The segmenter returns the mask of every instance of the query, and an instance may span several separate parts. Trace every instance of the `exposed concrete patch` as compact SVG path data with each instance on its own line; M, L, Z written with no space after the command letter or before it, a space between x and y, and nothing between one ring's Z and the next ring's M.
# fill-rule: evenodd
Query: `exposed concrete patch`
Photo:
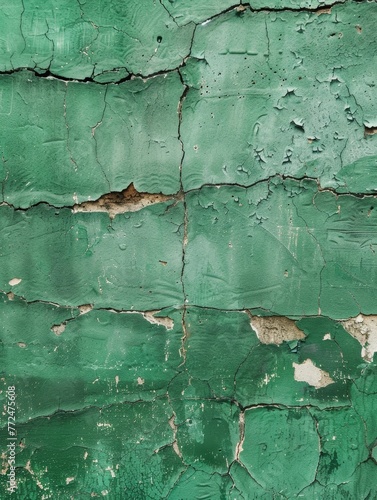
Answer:
M128 212L135 212L145 207L153 204L160 203L173 199L172 196L168 196L160 194L141 193L137 191L132 183L126 189L120 192L114 192L103 195L97 200L93 201L89 201L74 205L73 210L74 213L83 212L107 212L112 220L116 215Z
M299 340L305 339L305 334L296 326L294 321L282 316L260 317L254 316L250 316L250 325L256 333L258 338L262 344L274 344L279 345L283 343L284 341Z
M93 309L93 305L91 304L84 304L78 307L81 315L86 314L92 310Z
M359 341L362 347L361 355L364 360L368 362L372 362L374 353L377 352L377 315L366 316L361 314L356 317L341 322L345 330L356 339Z
M177 440L177 427L175 423L175 419L176 417L175 412L169 420L169 425L173 431L174 433L174 440L172 445L173 447L174 452L182 459L182 454L179 448Z
M330 377L329 373L322 370L314 365L314 364L310 359L306 359L302 364L294 363L291 365L295 368L294 380L302 382L306 382L317 389L322 388L334 383L334 380Z
M58 336L62 334L65 331L66 325L65 323L62 323L58 325L54 325L51 327L51 331L52 331Z
M239 415L239 423L240 435L240 439L236 446L235 455L235 460L239 460L240 453L243 451L243 445L245 437L245 413L243 410Z
M160 310L154 310L156 311L152 311L144 312L142 313L143 317L150 323L164 326L167 330L172 330L174 326L174 322L171 318L167 317L157 317L154 315L160 312Z

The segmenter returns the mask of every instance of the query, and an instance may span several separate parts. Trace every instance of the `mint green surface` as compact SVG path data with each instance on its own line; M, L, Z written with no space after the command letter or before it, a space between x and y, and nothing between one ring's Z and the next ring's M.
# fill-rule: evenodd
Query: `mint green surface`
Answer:
M1 207L1 231L3 235L0 248L0 257L3 261L0 271L0 289L11 291L29 301L43 300L59 304L76 306L87 304L118 309L151 310L149 306L153 300L154 309L182 303L181 266L180 252L182 244L182 235L179 230L183 206L179 204L173 207L171 203L150 206L141 211L118 215L112 222L106 213L73 213L68 209L57 210L42 204L25 211L16 211L5 206ZM15 278L23 280L13 287L8 282ZM161 238L162 231L166 237Z
M185 255L186 263L184 271L185 287L189 303L220 309L225 302L229 309L259 308L283 315L315 315L320 314L339 319L355 316L360 312L373 315L375 305L373 295L375 291L376 269L374 248L377 243L375 229L376 221L376 199L367 197L361 199L352 195L339 196L332 191L319 191L315 182L308 180L299 181L275 179L249 188L229 186L203 188L188 194L188 244ZM201 259L196 257L201 252Z
M196 31L191 56L182 72L186 84L191 88L184 103L182 135L185 146L183 181L185 189L197 188L204 184L235 183L248 186L257 181L279 174L300 177L306 176L317 178L323 187L343 185L336 178L343 167L362 159L364 171L368 172L368 158L376 153L376 135L364 136L364 125L371 127L376 126L376 91L373 81L376 63L375 54L370 48L370 41L376 39L374 26L375 4L351 2L331 8L331 14L301 11L268 12L232 11L199 26ZM364 56L369 62L365 65Z
M92 1L48 0L40 4L27 0L23 2L16 0L12 6L7 1L3 0L0 5L3 13L1 24L3 45L5 50L0 59L1 69L5 71L22 67L32 68L42 72L47 70L57 76L82 80L92 77L97 77L115 69L124 69L135 74L149 75L177 67L189 53L194 24L179 28L161 3L150 0L144 0L142 4L136 0L127 1L115 0L110 3L99 0ZM111 75L108 81L112 81Z
M139 191L174 193L179 190L179 166L182 153L177 131L178 119L176 111L183 87L176 72L144 81L138 78L118 85L98 85L90 83L83 84L36 77L30 72L22 72L0 76L1 88L0 114L7 125L0 130L2 161L3 200L15 206L24 208L43 201L56 206L71 206L75 203L90 200L95 200L105 193L125 190L132 182Z
M256 408L247 411L245 417L246 430L243 450L240 455L240 460L248 469L251 475L264 489L269 490L272 497L277 493L289 498L300 492L303 487L314 480L318 458L319 442L319 436L316 431L315 423L306 409L297 410L293 409L289 410ZM268 435L263 429L269 428ZM290 448L286 447L286 442L290 443Z
M0 498L15 500L81 499L138 500L372 500L377 498L377 307L376 298L377 268L377 123L375 2L298 0L260 0L239 4L223 0L82 0L68 1L0 0L0 367L0 449L1 455Z

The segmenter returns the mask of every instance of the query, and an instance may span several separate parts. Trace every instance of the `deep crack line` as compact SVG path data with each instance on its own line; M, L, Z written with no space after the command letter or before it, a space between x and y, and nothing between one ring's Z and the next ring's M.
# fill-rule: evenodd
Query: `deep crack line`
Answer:
M182 248L182 258L181 281L183 297L182 329L182 344L180 350L180 354L182 358L182 362L180 366L186 363L186 354L185 343L187 338L186 317L187 298L186 295L184 279L186 248L188 241L188 215L186 197L183 187L183 179L182 175L183 169L183 164L185 156L185 150L182 135L182 118L183 104L189 90L189 86L184 83L181 73L178 71L184 89L179 100L177 112L178 112L178 139L180 143L182 153L179 167L180 183L180 189L182 196L184 211L183 229Z

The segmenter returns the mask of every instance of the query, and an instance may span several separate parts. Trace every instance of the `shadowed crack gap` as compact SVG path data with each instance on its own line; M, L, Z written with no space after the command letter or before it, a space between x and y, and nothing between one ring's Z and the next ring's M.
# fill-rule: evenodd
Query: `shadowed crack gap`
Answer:
M185 193L183 189L183 180L182 178L183 164L185 156L185 150L181 130L183 115L182 111L183 109L183 103L189 90L189 86L185 84L181 74L178 70L181 82L184 88L178 104L178 139L181 146L182 156L181 154L180 169L180 191L183 200L184 214L183 227L182 250L182 260L181 279L183 298L182 329L183 334L181 339L182 343L179 351L182 358L182 362L180 366L184 365L186 361L186 351L185 344L187 337L186 317L187 309L186 311L187 298L185 289L184 278L185 262L186 248L188 241L187 233L188 231L188 213ZM194 29L190 51L191 52L195 31Z
M259 180L247 185L243 185L238 183L226 183L204 184L197 188L193 188L185 191L181 187L180 191L170 195L165 195L162 193L151 193L143 192L137 193L146 201L145 205L141 204L134 210L124 210L127 211L135 211L139 210L145 206L155 203L159 203L170 200L177 201L185 201L185 194L198 192L202 189L211 187L215 188L231 186L244 189L248 189L264 183L269 183L272 179L289 180L300 182L303 181L316 181L318 192L329 192L338 198L349 196L361 199L368 198L377 198L377 193L351 192L338 192L337 188L327 187L321 187L317 178L307 176L299 177L279 174L275 174L267 178ZM125 193L133 183L131 183L125 190L106 193L96 200L89 200L79 203L70 205L68 204L57 204L49 203L43 200L28 206L18 206L14 204L3 201L0 206L7 206L17 211L26 211L34 207L44 205L56 209L70 209L74 208L74 212L93 212L97 211L106 212L106 209L94 210L86 210L77 208L93 203L103 204L103 201L111 201L111 197L114 196L113 203L122 203L122 197L121 193ZM179 133L178 139L181 143L183 149L183 144ZM147 203L148 197L151 202ZM182 163L184 157L184 153L181 162ZM138 201L134 199L133 202Z
M182 62L175 68L164 69L145 75L138 73L133 73L128 70L126 66L110 68L105 70L98 74L94 75L96 64L93 65L93 69L90 76L83 78L71 78L56 74L50 71L51 64L53 59L54 46L52 50L50 65L46 68L40 67L36 65L34 67L24 66L13 68L9 70L0 71L0 75L11 74L26 70L34 73L36 77L51 79L57 79L65 82L88 83L94 83L98 85L105 85L112 84L117 85L136 78L148 79L156 76L163 75L176 71L185 66L187 59L191 56L191 52L197 26L208 23L213 20L234 11L238 16L242 15L248 10L254 13L265 12L269 13L288 12L297 12L323 14L331 14L332 8L345 3L345 1L338 1L328 5L321 5L313 8L300 6L294 7L279 7L281 8L265 7L255 8L248 3L244 3L235 4L198 23L191 21L185 24L178 25L173 15L165 5L162 0L159 1L161 5L175 24L181 28L189 24L193 23L195 26L192 37L191 44L188 54L182 58ZM117 71L124 68L128 73L127 76L115 81L111 80L103 82L97 80L98 76ZM23 11L21 12L20 29L26 48L26 42L22 30L22 19L25 9L23 6ZM46 35L47 39L54 45L54 41L48 38L47 34L50 28L47 23L48 29ZM93 41L98 37L98 33L96 37ZM352 0L357 3L357 0Z
M98 200L84 202L73 206L73 213L84 212L107 212L112 220L116 215L128 212L134 212L153 204L162 203L170 200L177 201L181 200L179 196L169 196L161 194L152 194L140 192L137 191L132 182L127 188L119 192L113 192L103 195Z
M367 136L377 134L377 127L371 127L365 126L364 129L364 135Z
M294 12L315 13L318 15L327 14L331 14L332 8L339 6L344 5L345 0L340 0L327 5L322 4L315 7L306 7L299 4L297 7L276 7L264 6L257 8L252 6L250 2L234 4L219 12L195 24L197 25L206 24L213 20L229 13L235 11L237 15L241 15L248 10L254 13L265 12L269 13L290 12ZM161 0L160 2L176 23L176 21L173 14L168 9ZM190 21L178 26L183 27L193 22L194 21ZM352 0L356 3L360 3L360 0Z

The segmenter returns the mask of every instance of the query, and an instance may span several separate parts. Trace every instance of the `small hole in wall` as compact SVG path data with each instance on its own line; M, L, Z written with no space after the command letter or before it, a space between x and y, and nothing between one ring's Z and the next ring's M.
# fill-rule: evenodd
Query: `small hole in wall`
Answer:
M157 36L157 42L160 43L162 42L162 37L161 36Z

